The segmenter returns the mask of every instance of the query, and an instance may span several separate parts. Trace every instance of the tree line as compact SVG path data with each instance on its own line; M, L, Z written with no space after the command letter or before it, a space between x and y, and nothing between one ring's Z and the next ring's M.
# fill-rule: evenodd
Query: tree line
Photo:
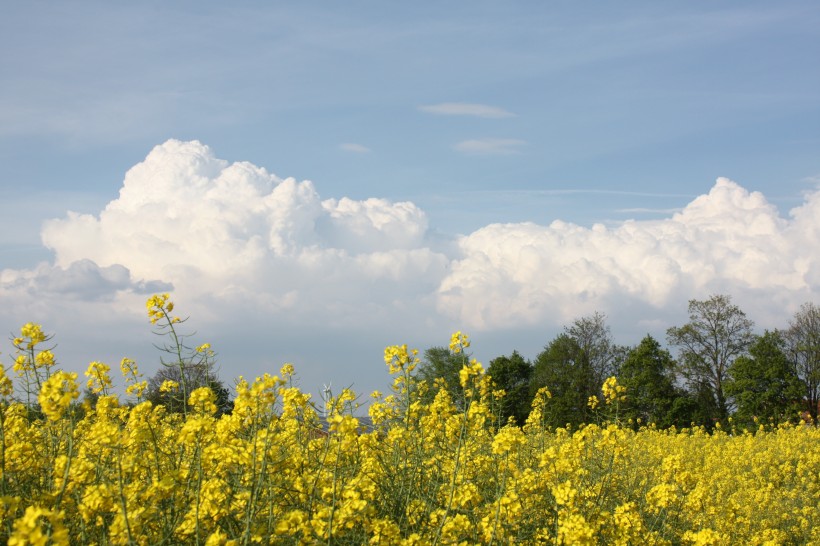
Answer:
M504 391L496 406L500 419L524 424L536 393L545 388L550 393L548 423L557 428L595 422L600 416L591 399L600 396L603 382L614 375L627 392L626 400L618 404L619 419L637 426L652 424L660 428L702 426L708 429L731 418L739 427L754 428L763 423L777 424L802 418L817 423L820 404L820 306L805 302L784 328L755 334L754 324L728 295L716 294L705 300L689 300L689 322L666 331L666 341L674 354L648 333L636 346L615 345L605 315L598 312L573 320L531 362L516 351L490 360L487 371L497 390ZM184 412L188 393L198 386L209 386L217 394L219 413L231 411L230 393L214 370L214 353L208 344L191 349L185 342L189 336L177 332L175 326L186 321L169 315L173 305L163 295L151 307L157 334L173 342L156 346L170 357L145 384L144 398L175 412ZM446 347L428 348L414 374L428 402L444 387L456 404L465 405L458 374L470 356ZM85 392L93 400L95 393Z
M626 390L626 400L618 405L619 418L636 426L653 424L659 428L701 426L711 429L716 423L731 420L738 426L748 428L803 419L817 423L820 400L820 307L807 302L795 313L787 327L755 334L753 323L728 295L716 294L705 300L689 300L687 324L668 328L665 339L675 355L649 334L634 346L622 346L614 343L605 315L598 313L576 319L560 333L530 362L517 352L492 359L487 370L496 388L505 392L497 405L501 418L523 424L536 394L545 387L551 395L548 420L554 427L575 426L596 421L598 417L593 398L600 397L602 383L613 375ZM458 373L468 357L443 346L426 349L415 378L428 385L425 396L432 398L439 388L446 388L455 402L463 404Z

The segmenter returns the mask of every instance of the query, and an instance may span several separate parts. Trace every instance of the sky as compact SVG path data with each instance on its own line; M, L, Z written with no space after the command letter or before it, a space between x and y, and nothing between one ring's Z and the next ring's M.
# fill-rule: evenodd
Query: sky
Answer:
M275 372L292 361L305 391L351 387L363 397L390 384L382 354L385 345L404 344L420 349L446 345L453 331L470 333L472 355L484 363L514 350L531 359L574 319L603 312L617 343L634 346L648 333L664 343L666 329L687 322L687 301L729 294L759 330L784 327L803 302L820 300L820 11L816 2L490 2L200 2L6 2L0 8L0 329L11 337L30 321L51 332L59 365L81 374L93 359L116 367L122 357L134 358L148 377L159 368L159 355L144 304L152 293L169 292L193 345L212 343L223 381ZM0 361L8 366L14 357L10 341L0 342Z

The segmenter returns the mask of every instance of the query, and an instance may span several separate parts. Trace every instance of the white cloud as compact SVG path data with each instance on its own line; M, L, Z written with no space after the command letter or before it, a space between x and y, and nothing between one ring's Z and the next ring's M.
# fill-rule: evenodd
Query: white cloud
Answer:
M344 143L340 145L340 149L344 151L355 153L369 153L373 150L363 145L355 143Z
M526 142L518 139L502 139L487 138L481 139L465 140L454 145L454 149L465 154L478 155L512 155L520 153L520 147L526 144Z
M97 216L70 213L64 218L47 222L42 229L43 244L54 250L59 271L83 271L86 278L109 270L106 290L139 290L140 283L163 282L173 285L177 294L251 306L263 313L284 314L296 322L321 314L328 323L374 325L413 301L420 317L435 311L469 328L484 329L567 320L594 309L611 310L626 301L656 309L719 290L772 295L797 305L820 288L820 261L812 250L820 247L820 191L814 193L785 220L761 193L749 192L728 179L720 178L708 194L699 196L671 217L587 228L555 220L549 227L532 223L489 225L460 238L454 248L432 242L425 213L412 203L379 199L321 198L311 182L282 179L251 163L227 163L201 143L172 141L160 145L127 173L119 196ZM54 272L32 274L44 286L82 293L83 281L53 280ZM113 272L131 280L113 282Z
M494 224L476 231L460 240L462 257L452 263L451 272L439 287L439 310L456 311L464 323L480 328L496 328L514 324L536 324L556 316L565 321L595 309L614 310L625 299L659 308L674 303L681 306L689 298L706 296L711 290L757 295L758 302L750 297L748 303L759 303L760 296L797 305L799 299L817 295L820 285L818 259L807 248L818 248L820 241L820 193L813 195L804 206L793 211L793 221L784 220L759 192L750 193L732 181L721 178L709 193L697 198L671 218L653 221L629 221L611 229L598 224L590 229L557 221L546 227L534 224Z
M322 200L311 182L280 178L248 163L228 163L215 157L209 148L197 142L170 141L154 148L145 160L128 171L118 198L110 202L98 216L69 213L65 218L46 222L41 233L44 244L55 251L57 266L65 267L84 258L104 267L122 265L137 279L158 279L173 284L176 292L196 299L203 295L223 301L240 301L266 312L288 312L291 317L309 317L320 311L331 322L362 313L362 300L389 301L392 293L410 293L415 300L429 292L443 274L446 257L426 244L427 216L410 202L392 203L383 199L354 200L346 198Z
M482 104L466 103L457 103L450 102L438 104L418 106L418 109L423 112L441 115L470 116L484 118L504 118L516 116L514 114L501 108Z

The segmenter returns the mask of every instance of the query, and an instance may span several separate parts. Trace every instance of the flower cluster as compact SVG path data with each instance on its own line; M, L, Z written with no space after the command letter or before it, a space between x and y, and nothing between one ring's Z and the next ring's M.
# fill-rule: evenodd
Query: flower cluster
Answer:
M49 420L54 421L60 420L73 401L77 399L79 395L77 381L77 374L62 371L58 371L43 383L38 399L42 411Z
M461 353L470 346L469 336L466 334L464 334L460 331L456 331L458 332L453 333L449 344L449 348L452 353L457 354Z
M5 399L13 394L14 390L12 379L6 374L6 370L4 366L0 362L0 397Z
M120 365L120 369L126 384L126 394L136 397L138 401L141 400L145 391L148 386L148 382L145 380L140 381L142 375L139 371L136 362L128 358L123 358Z
M417 350L408 351L407 344L399 346L390 346L384 349L384 359L389 368L390 374L395 374L399 372L412 372L419 362L418 354Z
M616 377L612 376L605 380L602 386L602 390L605 402L608 405L618 401L626 401L626 388L621 385L619 385Z
M156 324L159 320L167 319L171 323L181 322L181 318L170 316L174 308L174 304L170 299L170 295L166 293L167 294L155 295L149 298L146 302L146 307L151 324Z
M93 393L107 395L109 390L112 386L112 381L109 373L110 371L110 366L102 362L93 361L89 365L85 375L89 378L87 382L87 388Z

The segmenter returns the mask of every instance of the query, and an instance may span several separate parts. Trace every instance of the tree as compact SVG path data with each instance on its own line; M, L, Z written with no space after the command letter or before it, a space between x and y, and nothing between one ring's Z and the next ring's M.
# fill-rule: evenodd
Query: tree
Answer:
M673 410L676 420L682 424L688 424L702 426L711 431L719 418L719 409L711 385L703 381L696 381L690 383L683 397L676 399Z
M588 399L583 393L588 389L579 389L579 382L586 381L582 378L580 360L581 350L576 340L566 333L561 333L540 352L533 363L533 370L530 385L530 395L532 399L540 388L547 387L551 395L547 410L548 416L546 420L548 425L556 427L568 424L576 426L589 420L590 415L587 403Z
M734 360L745 353L753 338L752 328L753 324L739 308L731 303L731 298L727 295L713 295L707 301L690 300L688 307L690 322L681 327L673 327L666 330L669 344L679 348L679 369L688 382L692 391L707 391L714 400L717 419L725 419L729 414L729 406L724 387L729 368Z
M512 416L518 425L523 425L529 412L532 399L529 393L529 383L533 368L530 362L523 358L517 351L513 351L512 356L501 356L491 360L487 373L492 379L496 387L504 390L506 394L501 403L501 417L505 423Z
M574 388L577 392L578 404L584 422L589 422L592 418L592 412L588 405L589 398L601 394L601 387L606 379L614 374L616 348L612 341L611 333L604 314L596 312L593 315L576 319L571 325L565 328L565 333L573 339L578 348L578 354L575 359L574 374Z
M606 378L614 373L614 359L616 349L612 342L610 330L605 321L605 315L597 312L590 316L577 319L557 337L536 357L530 389L531 397L541 387L546 386L553 395L550 405L554 408L554 426L573 425L589 422L593 419L593 412L588 406L589 397L600 395L602 385Z
M440 381L458 408L463 409L465 404L464 394L460 384L459 373L465 363L469 361L469 355L462 353L456 353L445 347L436 346L427 349L421 361L414 374L415 379L421 383L425 383L426 389L422 394L422 400L431 403L439 389L436 385Z
M624 418L639 420L646 424L653 423L662 428L674 425L688 426L690 415L680 415L681 402L676 404L677 399L685 395L675 385L675 362L669 352L661 347L660 343L650 335L646 335L640 343L629 351L620 367L618 377L620 384L626 387L626 401L623 408Z
M757 337L750 347L748 356L739 356L729 368L729 379L725 385L726 394L733 397L737 408L734 416L740 423L751 426L755 417L768 421L780 422L796 415L803 389L794 367L785 353L786 343L782 334L777 331L767 331L761 336Z
M820 404L820 307L809 302L802 305L799 311L795 314L785 335L787 344L787 353L794 364L798 376L804 384L804 398L806 409L814 422L818 425L818 408Z
M580 351L579 364L589 376L596 392L599 390L605 379L614 374L614 360L616 349L613 344L610 329L606 322L606 315L596 312L592 316L577 318L570 327L565 327L565 333L575 340Z

